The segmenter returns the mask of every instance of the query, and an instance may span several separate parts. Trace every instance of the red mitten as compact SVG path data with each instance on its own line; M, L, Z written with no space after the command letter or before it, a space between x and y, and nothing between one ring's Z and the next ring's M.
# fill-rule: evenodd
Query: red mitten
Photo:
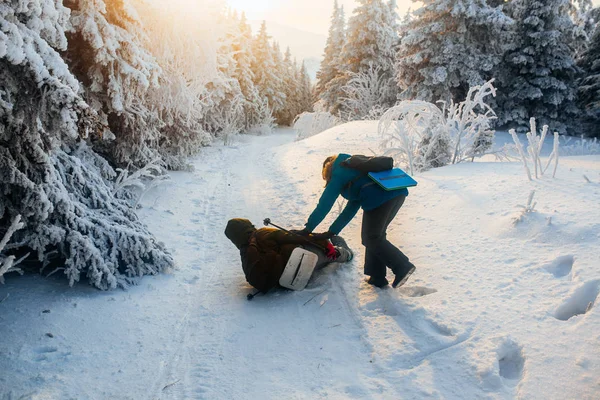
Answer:
M335 248L331 242L328 242L326 248L326 257L333 261L337 258L337 252Z

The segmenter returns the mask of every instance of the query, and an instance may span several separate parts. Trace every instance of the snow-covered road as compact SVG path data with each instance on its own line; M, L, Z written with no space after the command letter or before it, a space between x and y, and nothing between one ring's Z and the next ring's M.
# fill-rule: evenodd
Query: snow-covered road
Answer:
M289 227L301 227L323 188L318 168L326 155L337 152L366 153L377 147L376 125L368 121L343 125L299 143L289 130L266 137L239 137L233 145L208 148L191 160L195 171L172 173L172 180L145 196L140 216L173 253L179 268L171 274L146 278L127 291L101 292L82 284L68 290L64 279L29 276L10 279L0 289L0 398L65 399L306 399L321 398L344 399L565 399L597 399L600 392L600 308L594 306L600 289L598 251L600 240L600 157L563 159L558 178L527 182L519 163L473 163L437 169L418 176L419 185L411 194L390 230L390 236L412 258L419 269L404 288L379 290L363 282L359 216L342 232L356 252L355 262L319 271L304 292L277 292L246 301L251 289L244 280L237 251L223 234L227 219L244 216L259 225L264 217ZM515 224L519 204L525 202L531 189L536 189L537 209Z

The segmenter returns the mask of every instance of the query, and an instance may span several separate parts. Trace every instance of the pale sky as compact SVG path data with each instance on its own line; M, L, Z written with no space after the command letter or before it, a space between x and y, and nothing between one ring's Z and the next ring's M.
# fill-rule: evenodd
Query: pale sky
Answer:
M275 21L288 26L307 31L326 35L328 31L334 2L333 0L226 0L235 9L246 12L247 17L251 20L260 20ZM403 16L406 11L411 7L416 8L413 4L413 0L397 0L400 16ZM339 4L344 6L347 17L351 12L358 4L353 0L338 0Z
M240 11L245 11L250 20L260 20L275 21L288 26L307 31L322 34L327 34L330 23L330 19L333 8L333 0L226 0L232 7ZM397 0L398 11L401 18L409 8L416 9L419 5L411 0ZM344 6L347 16L351 14L352 10L358 5L354 0L338 0L339 4ZM600 0L593 0L594 6L600 6Z

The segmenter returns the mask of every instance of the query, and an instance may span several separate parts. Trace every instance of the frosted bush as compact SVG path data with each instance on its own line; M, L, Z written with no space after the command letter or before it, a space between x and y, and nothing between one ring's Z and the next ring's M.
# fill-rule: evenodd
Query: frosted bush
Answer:
M293 127L297 135L296 140L302 140L320 133L337 125L340 123L339 119L327 112L317 112L311 113L305 112L298 116L295 121Z
M538 136L536 122L535 118L531 118L530 123L530 130L526 135L528 142L528 146L525 152L514 128L509 131L515 144L516 149L523 164L524 168L529 180L533 180L530 167L530 163L533 168L535 178L541 178L549 167L553 161L554 163L553 178L555 175L558 167L559 159L559 153L560 141L558 132L554 132L554 142L553 151L548 159L545 167L542 166L541 154L543 146L549 127L545 124Z
M566 137L563 142L561 146L561 153L567 156L577 156L592 155L596 155L600 154L600 141L598 138L588 139L582 137L579 139L575 139L571 137Z
M431 168L473 160L490 152L495 132L491 127L495 114L491 107L486 103L485 98L491 95L495 97L495 90L491 80L484 85L471 87L464 102L447 104L441 101L442 108L428 102L416 100L401 102L387 111L380 119L378 131L383 138L382 147L385 153L392 156L399 162L407 166L413 173Z
M350 120L379 119L385 111L385 107L389 106L390 97L393 97L396 89L392 79L385 76L381 67L375 67L371 64L367 70L357 73L350 73L350 78L347 84L342 88L343 96L340 100L344 111L344 120Z

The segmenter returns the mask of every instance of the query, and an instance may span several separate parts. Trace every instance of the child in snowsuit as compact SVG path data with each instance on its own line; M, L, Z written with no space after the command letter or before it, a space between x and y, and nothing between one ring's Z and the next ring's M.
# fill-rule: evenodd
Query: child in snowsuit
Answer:
M338 236L331 239L337 244L336 248L328 239L313 240L319 246L310 245L306 237L271 228L256 229L248 219L231 219L226 226L225 234L240 251L242 266L246 279L252 286L264 293L277 286L289 258L295 248L302 247L318 255L319 259L316 268L320 268L332 262L344 263L352 260L352 252L346 245L344 240ZM328 249L326 254L317 246Z
M327 232L312 236L324 239L339 234L342 230L352 219L361 207L364 211L362 225L361 240L366 249L364 269L364 274L370 276L368 283L377 287L383 287L389 284L386 278L386 266L394 272L395 276L392 287L402 286L416 268L400 250L387 240L386 232L388 227L403 204L408 194L408 190L404 189L389 191L384 190L365 174L355 169L346 167L341 164L352 156L346 154L340 154L335 156L328 157L323 164L322 175L327 184L316 208L310 216L302 231L305 235L311 233L319 225L330 211L340 195L349 201L343 210Z

